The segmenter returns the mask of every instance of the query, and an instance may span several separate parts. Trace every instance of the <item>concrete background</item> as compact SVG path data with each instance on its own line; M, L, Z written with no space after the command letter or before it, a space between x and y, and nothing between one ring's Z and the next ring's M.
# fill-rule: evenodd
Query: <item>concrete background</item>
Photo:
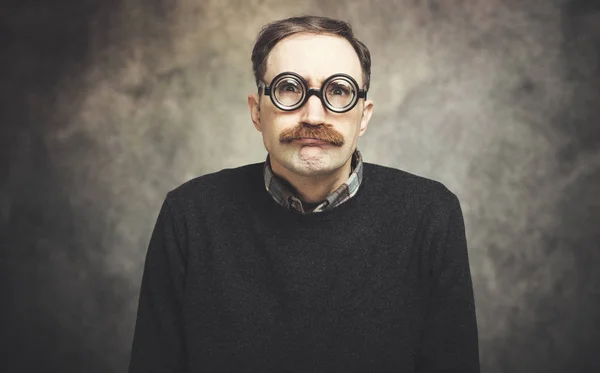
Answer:
M7 372L113 372L126 371L145 251L156 215L166 192L192 177L225 168L265 160L260 134L252 127L246 105L246 94L254 89L249 55L259 28L268 21L298 14L328 15L349 21L373 54L372 97L376 102L374 118L359 145L365 160L399 168L441 181L460 197L465 215L478 312L483 372L600 372L600 119L600 3L581 0L357 0L339 1L209 0L65 0L59 1L5 0L0 10L0 278L2 311L0 371Z

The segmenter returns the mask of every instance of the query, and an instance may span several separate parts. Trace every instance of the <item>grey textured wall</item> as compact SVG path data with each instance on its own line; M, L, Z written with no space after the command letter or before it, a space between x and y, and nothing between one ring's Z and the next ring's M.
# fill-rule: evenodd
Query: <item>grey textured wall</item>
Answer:
M526 0L361 0L335 1L229 0L19 1L4 1L0 13L0 147L2 180L0 188L2 318L0 370L8 372L124 372L127 363L146 246L159 206L168 190L193 177L219 169L264 160L265 152L247 113L246 94L254 90L249 57L256 33L265 22L306 12L349 20L373 54L372 98L376 101L374 119L359 145L367 161L393 166L442 181L460 197L465 214L478 311L483 372L600 372L600 196L600 4L594 1Z

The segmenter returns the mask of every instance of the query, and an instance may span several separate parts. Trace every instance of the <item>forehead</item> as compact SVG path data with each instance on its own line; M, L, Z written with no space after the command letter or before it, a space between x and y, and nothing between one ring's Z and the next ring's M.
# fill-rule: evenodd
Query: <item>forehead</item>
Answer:
M344 73L354 77L361 86L363 84L362 73L359 59L352 45L344 38L335 35L299 33L286 38L277 43L268 56L264 81L269 82L278 74L285 71L292 71L301 75L312 85L318 85L331 75L338 73Z

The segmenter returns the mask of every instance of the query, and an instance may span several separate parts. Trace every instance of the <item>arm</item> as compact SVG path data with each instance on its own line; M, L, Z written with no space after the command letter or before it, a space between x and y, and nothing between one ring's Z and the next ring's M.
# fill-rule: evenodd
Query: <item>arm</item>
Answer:
M417 372L424 373L456 372L467 373L476 373L480 372L479 361L478 338L473 290L469 264L463 217L459 201L453 193L450 203L446 205L438 219L434 219L441 228L437 228L432 237L430 250L431 260L430 294L421 349L417 366Z
M184 372L184 350L181 306L182 302L185 267L184 263L185 257L182 252L172 215L168 195L158 216L148 247L143 274L129 370L130 373L169 372Z

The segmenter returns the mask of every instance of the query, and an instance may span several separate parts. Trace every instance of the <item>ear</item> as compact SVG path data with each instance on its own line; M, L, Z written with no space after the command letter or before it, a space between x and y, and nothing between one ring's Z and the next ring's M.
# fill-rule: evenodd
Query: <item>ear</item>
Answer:
M373 108L374 104L373 101L369 100L365 100L364 106L363 108L360 126L359 137L362 136L365 132L373 112Z
M262 129L260 121L260 102L258 94L253 93L248 95L248 106L250 113L252 121L256 129L260 132L262 132Z

